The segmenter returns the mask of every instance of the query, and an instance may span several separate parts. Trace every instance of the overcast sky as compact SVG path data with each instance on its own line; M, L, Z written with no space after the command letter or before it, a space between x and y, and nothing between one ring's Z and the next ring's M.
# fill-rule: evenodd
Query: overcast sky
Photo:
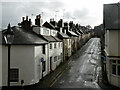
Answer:
M43 22L48 21L51 19L49 18L54 18L56 20L60 20L58 19L64 18L64 21L69 21L73 20L76 23L78 23L82 25L91 25L93 27L102 23L103 23L103 4L116 3L120 2L118 1L120 0L2 0L2 9L0 9L0 13L2 13L2 27L6 27L8 23L11 23L12 27L13 25L17 25L20 21L21 22L23 16L28 16L33 19L32 20L34 25L34 20L36 15L41 14L42 16Z

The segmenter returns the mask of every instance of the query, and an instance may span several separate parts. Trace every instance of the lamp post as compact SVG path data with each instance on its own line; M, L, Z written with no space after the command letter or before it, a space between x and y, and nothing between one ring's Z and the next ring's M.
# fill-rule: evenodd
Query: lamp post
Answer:
M6 33L5 31L5 36L4 36L6 44L8 45L8 86L10 86L10 50L12 42L14 37L13 32L11 29L10 25L9 23Z

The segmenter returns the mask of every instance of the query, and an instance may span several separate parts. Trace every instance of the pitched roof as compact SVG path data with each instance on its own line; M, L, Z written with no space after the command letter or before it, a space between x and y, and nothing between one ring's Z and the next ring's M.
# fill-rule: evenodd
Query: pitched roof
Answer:
M12 44L13 45L33 45L46 44L47 42L47 41L43 39L39 36L34 33L34 32L26 30L20 27L15 26L13 27L12 28L12 29L14 33L14 38ZM7 32L7 29L2 32L3 33L2 36L4 37L5 35L6 30ZM4 38L3 39L3 44L7 44L5 43L4 42Z
M62 40L55 36L51 36L57 40L55 41L62 42Z
M45 39L49 42L56 42L56 40L57 39L53 38L53 36L50 36L42 35L44 38Z
M55 29L55 27L50 23L47 22L47 21L42 25L45 27L51 29Z
M69 35L59 32L58 31L58 36L59 38L59 34L62 38L66 38L66 39L71 37L67 36Z
M69 35L72 36L79 36L77 34L72 31L68 31Z

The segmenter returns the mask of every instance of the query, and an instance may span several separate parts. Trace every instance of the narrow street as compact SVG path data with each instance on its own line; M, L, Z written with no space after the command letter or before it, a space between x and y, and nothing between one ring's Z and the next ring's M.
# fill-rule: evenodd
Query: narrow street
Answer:
M92 38L80 49L82 50L80 50L70 58L70 61L67 66L62 72L50 86L50 88L100 88L96 82L98 82L99 70L101 69L100 66L101 66L100 59L100 39L98 38Z
M72 56L63 64L59 66L56 70L45 77L38 83L32 86L26 86L22 89L18 87L11 87L12 90L32 90L36 89L38 90L42 88L50 89L57 88L61 89L66 88L80 88L89 89L87 88L96 89L101 89L97 83L99 82L99 75L101 68L101 64L100 55L101 51L100 44L100 39L98 38L91 38L85 45ZM8 90L6 89L5 89L3 90Z

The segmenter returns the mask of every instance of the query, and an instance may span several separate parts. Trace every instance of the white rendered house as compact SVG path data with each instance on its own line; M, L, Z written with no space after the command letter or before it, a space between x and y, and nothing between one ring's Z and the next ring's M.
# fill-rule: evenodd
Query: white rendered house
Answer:
M35 20L36 24L37 25L33 26L32 30L37 34L42 37L46 40L47 40L48 44L47 48L48 52L48 62L47 67L48 73L51 71L55 70L57 66L60 66L58 65L62 62L62 58L63 52L62 54L63 50L63 43L61 39L60 41L60 39L56 37L57 33L56 29L55 31L54 28L55 30L54 25L53 27L50 23L46 22L43 24L43 26L39 23L41 18L39 15Z
M120 22L119 24L120 16L119 18L120 11L119 13L120 7L120 3L115 3L113 4L104 4L104 21L105 37L105 44L106 60L106 67L107 75L109 83L115 86L120 87Z
M31 31L32 30L26 30L21 27L14 27L10 28L10 27L7 29L2 31L3 35L2 52L2 86L8 86L8 47L6 34L10 32L7 31L13 32L14 37L13 40L10 45L11 46L10 51L10 86L17 86L21 85L21 82L24 82L24 85L31 85L36 83L39 82L40 79L47 74L47 51L46 47L47 41L46 41L42 39Z

